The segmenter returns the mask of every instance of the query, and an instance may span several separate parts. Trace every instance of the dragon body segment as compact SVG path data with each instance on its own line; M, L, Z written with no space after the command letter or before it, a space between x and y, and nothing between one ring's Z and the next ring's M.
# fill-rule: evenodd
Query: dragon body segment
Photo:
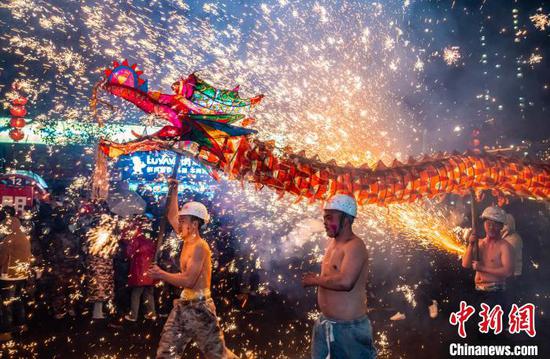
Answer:
M254 130L230 125L244 119L245 113L262 100L262 95L249 99L239 98L238 87L232 90L218 90L192 74L186 79L179 80L172 85L173 94L163 94L159 92L148 92L146 81L140 78L141 73L125 62L121 65L115 63L114 69L105 70L107 77L100 87L132 103L147 113L154 114L172 123L153 135L141 137L127 143L118 143L102 140L99 148L110 157L142 151L169 150L190 152L190 141L199 145L191 152L198 160L213 170L223 172L233 179L250 181L260 187L267 186L283 194L288 193L311 200L325 200L337 193L352 193L361 205L372 204L385 205L393 203L412 202L422 198L434 198L448 194L467 195L473 190L477 192L488 190L499 196L514 196L543 200L550 200L550 163L490 153L439 154L403 163L396 160L389 167L380 162L374 167L338 166L334 161L326 163L287 152L276 151L274 144L249 138Z

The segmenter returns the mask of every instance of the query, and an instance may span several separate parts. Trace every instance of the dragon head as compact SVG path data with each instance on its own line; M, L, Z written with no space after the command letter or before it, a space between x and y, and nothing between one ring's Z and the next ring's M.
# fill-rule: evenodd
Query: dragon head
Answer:
M196 77L193 73L186 78L187 79L182 78L179 80L173 83L171 87L174 93L178 95L180 95L186 98L190 98L192 96L194 88L195 88L196 81Z

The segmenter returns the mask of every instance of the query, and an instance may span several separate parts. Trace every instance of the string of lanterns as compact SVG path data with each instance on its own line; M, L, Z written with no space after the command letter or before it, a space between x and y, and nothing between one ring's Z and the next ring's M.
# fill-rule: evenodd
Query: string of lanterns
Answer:
M25 107L28 101L26 97L22 96L19 91L20 87L17 83L13 83L12 88L16 95L10 102L10 106L9 109L11 117L9 125L11 129L9 133L10 138L16 142L17 142L23 139L25 135L22 129L24 128L27 123L24 117L26 116L27 112L26 107Z

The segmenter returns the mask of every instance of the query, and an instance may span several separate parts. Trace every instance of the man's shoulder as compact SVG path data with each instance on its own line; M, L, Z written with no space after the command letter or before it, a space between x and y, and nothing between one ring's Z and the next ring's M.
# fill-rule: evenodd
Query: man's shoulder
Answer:
M499 243L501 250L504 249L513 250L513 248L512 244L505 239L501 239L499 242Z
M522 243L522 239L520 235L516 233L513 233L508 235L503 239L513 246Z
M354 235L353 238L346 243L345 248L350 251L357 251L366 252L366 246L363 240L357 236Z
M201 238L195 245L202 250L210 252L210 247L208 243L205 239Z

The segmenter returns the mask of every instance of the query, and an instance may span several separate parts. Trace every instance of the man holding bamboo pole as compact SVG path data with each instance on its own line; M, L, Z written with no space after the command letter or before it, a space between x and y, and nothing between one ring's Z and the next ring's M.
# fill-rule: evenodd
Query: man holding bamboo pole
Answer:
M180 239L184 242L180 257L180 273L169 273L154 265L148 272L153 279L158 279L183 289L180 299L174 300L174 306L164 326L156 358L172 358L181 356L191 340L195 341L200 351L208 358L234 358L234 354L226 348L223 334L217 319L215 306L210 293L212 265L211 252L208 243L201 237L200 230L209 220L209 215L207 209L201 202L188 202L178 211L177 191L172 191L176 193L167 198L168 203L167 217L170 224L174 229ZM177 186L177 180L170 178L169 183Z

